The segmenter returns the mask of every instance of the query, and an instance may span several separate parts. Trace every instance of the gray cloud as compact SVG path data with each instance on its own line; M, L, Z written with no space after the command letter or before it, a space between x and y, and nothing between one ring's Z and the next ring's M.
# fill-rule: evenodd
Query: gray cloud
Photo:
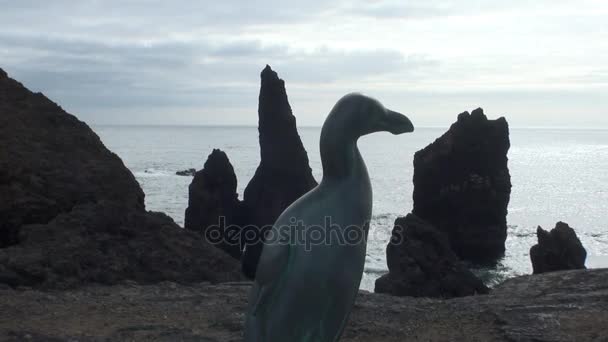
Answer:
M257 91L258 79L257 75L266 63L272 64L287 79L289 84L301 82L311 84L364 79L405 69L415 69L434 65L431 61L414 56L409 58L394 50L344 51L324 48L311 52L290 52L287 46L278 45L266 46L257 41L245 40L223 43L212 41L183 42L175 41L147 44L99 42L22 34L14 35L0 34L0 44L17 55L28 55L21 60L12 60L8 66L11 73L26 84L68 104L74 108L85 110L104 108L194 106L214 106L222 104L221 99L238 102L245 93Z
M449 15L455 13L454 9L437 2L429 0L424 2L382 1L371 1L360 3L355 3L344 9L350 13L357 15L382 19L406 19L422 19Z
M608 110L608 104L595 96L608 88L605 69L600 61L608 57L602 13L608 13L608 7L598 8L599 1L540 0L533 2L522 0L499 2L488 0L435 0L415 1L377 0L284 2L276 0L236 1L92 0L70 1L0 0L0 66L34 90L42 91L65 107L88 120L107 122L106 117L134 123L154 117L155 122L216 123L227 121L254 123L259 71L268 63L272 65L287 82L288 91L300 122L316 124L340 95L349 91L363 91L394 103L429 113L445 112L446 116L428 116L446 122L453 120L449 106L460 106L460 99L482 105L477 97L524 114L527 106L537 106L534 95L556 101L542 101L549 113L575 107L563 103L583 103L583 99L594 100L597 106L587 119L605 122L598 113ZM177 116L162 115L163 111L191 113ZM214 115L230 108L230 117ZM576 91L590 87L588 96ZM544 95L547 89L560 96ZM127 119L120 113L130 113Z

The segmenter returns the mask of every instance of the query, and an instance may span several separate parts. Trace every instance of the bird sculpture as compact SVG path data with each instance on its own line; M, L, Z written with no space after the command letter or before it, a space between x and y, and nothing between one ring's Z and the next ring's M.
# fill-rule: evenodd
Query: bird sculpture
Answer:
M366 166L357 146L358 138L367 134L383 131L398 134L414 131L413 123L405 116L387 109L377 100L360 94L348 94L339 100L326 118L321 132L320 143L323 177L320 184L290 205L278 218L267 234L257 269L257 274L249 296L249 304L246 316L244 338L245 342L287 342L338 341L345 326L357 294L364 268L366 254L367 236L372 209L372 189Z

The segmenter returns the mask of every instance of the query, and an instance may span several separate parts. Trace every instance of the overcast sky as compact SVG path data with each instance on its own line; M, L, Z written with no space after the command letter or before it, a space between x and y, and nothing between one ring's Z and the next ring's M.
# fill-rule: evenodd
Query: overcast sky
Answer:
M608 127L608 0L517 0L325 1L260 1L74 0L0 0L0 67L34 91L41 91L81 119L94 124L257 124L257 101L260 71L269 63L286 82L290 102L300 125L319 126L337 99L347 92L358 91L375 97L388 107L407 114L417 126L447 126L460 112L481 106L490 117L505 115L513 126Z

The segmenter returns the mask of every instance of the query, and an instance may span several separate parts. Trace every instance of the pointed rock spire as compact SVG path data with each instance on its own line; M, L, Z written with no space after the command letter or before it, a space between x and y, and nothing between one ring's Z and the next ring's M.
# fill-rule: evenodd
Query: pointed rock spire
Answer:
M293 114L288 100L284 82L268 64L261 73L261 85L259 99L259 137L261 156L261 160L254 176L245 189L244 202L249 218L249 223L259 228L267 227L273 224L278 217L290 204L317 185L311 170L308 157L296 128L296 120ZM243 261L245 271L249 276L253 276L261 250L261 244L258 243L248 246L247 259Z

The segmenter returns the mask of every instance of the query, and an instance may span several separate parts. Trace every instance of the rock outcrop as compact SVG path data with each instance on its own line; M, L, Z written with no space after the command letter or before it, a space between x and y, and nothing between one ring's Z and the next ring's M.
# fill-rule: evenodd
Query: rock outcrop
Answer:
M257 170L245 189L243 202L239 203L236 193L236 180L232 167L225 156L217 158L216 167L212 173L207 174L205 170L198 173L190 186L190 194L189 207L186 211L186 228L191 229L196 226L205 232L208 225L217 223L220 215L227 215L227 223L232 226L240 224L246 229L240 232L241 242L248 245L242 259L243 271L249 277L253 279L262 247L263 235L272 225L281 213L294 201L317 185L312 173L307 155L297 131L295 118L288 101L284 81L267 65L261 73L261 85L259 97L259 137L261 160ZM229 246L219 245L236 257L239 253L231 242ZM207 170L209 161L204 165Z
M117 156L105 148L98 136L85 124L39 93L32 93L0 69L0 233L0 282L12 286L67 287L89 282L114 283L127 279L143 282L169 280L181 282L216 281L240 279L238 264L224 253L211 247L198 235L182 230L167 215L145 211L143 192L131 173Z
M389 273L376 280L375 292L400 296L449 298L480 294L486 294L490 291L476 276L465 267L451 249L446 236L428 223L409 213L406 217L397 218L393 230L391 240L387 247L386 254Z
M511 279L500 285L490 295L455 298L450 300L388 296L360 291L340 342L453 341L481 341L485 342L512 341L605 341L608 316L608 269L555 272ZM0 341L207 341L211 342L242 341L244 315L235 313L245 312L250 284L236 283L211 285L205 283L187 286L166 282L152 285L139 285L91 286L68 291L13 290L0 288Z
M21 226L29 224L45 224L61 213L70 211L78 203L110 201L120 203L126 207L140 210L144 209L144 194L133 176L118 157L104 147L99 138L87 125L73 116L66 113L57 105L40 93L32 93L19 83L11 79L2 71L0 77L0 215L0 248L9 246L19 243L19 231Z
M181 176L194 176L196 172L196 169L192 168L189 168L189 169L178 171L177 170L176 175Z
M258 108L259 124L260 163L244 192L243 201L239 201L236 192L236 177L232 166L223 152L216 150L211 154L202 171L197 172L189 189L189 205L186 211L186 229L213 233L219 238L228 243L219 243L215 245L225 250L235 257L241 256L243 272L250 278L254 278L263 243L263 235L290 204L317 185L312 173L307 155L297 131L295 118L288 101L284 81L267 65L261 73L261 83ZM224 224L232 229L225 230L221 226L218 234L217 225L221 216L225 217ZM241 247L247 246L244 253L236 248L239 238Z
M185 213L185 229L200 232L211 243L227 252L235 258L239 259L241 254L240 235L241 227L244 223L244 210L237 193L237 179L233 168L226 154L218 149L214 149L204 164L204 168L196 173L189 187L189 195L188 206Z
M558 222L555 227L549 232L544 230L539 226L537 229L537 235L538 243L530 248L530 255L533 267L533 273L536 274L562 270L585 269L586 251L573 229L563 222Z
M256 172L244 191L244 202L248 215L248 222L253 233L243 232L243 236L253 237L248 239L247 250L242 261L244 273L249 277L253 279L261 251L263 235L287 207L297 199L317 185L309 165L309 160L296 128L296 121L288 101L284 81L267 65L261 74L261 82L258 113L259 119L259 137L261 160Z
M414 157L414 206L413 213L447 234L453 250L460 258L480 264L492 264L504 254L507 231L506 218L511 186L507 154L510 145L508 124L504 118L489 121L480 107L471 113L465 112L459 115L457 122L453 124L447 132L430 145L416 153Z

